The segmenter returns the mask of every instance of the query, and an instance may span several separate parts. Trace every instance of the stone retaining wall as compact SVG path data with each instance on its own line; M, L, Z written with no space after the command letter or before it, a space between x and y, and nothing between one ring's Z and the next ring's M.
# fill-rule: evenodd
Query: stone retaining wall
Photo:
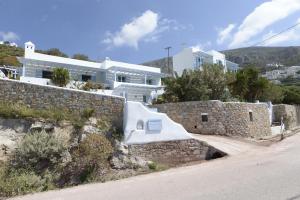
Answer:
M144 144L136 144L128 146L129 153L134 156L138 156L148 160L151 160L159 163L166 164L170 166L180 164L197 161L208 160L217 158L225 156L226 154L219 150L209 145L205 142L203 142L193 139L186 140L181 140L171 141L159 142Z
M266 104L241 103L233 102L224 103L220 101L199 101L195 102L185 102L175 103L159 104L151 106L158 109L159 112L165 113L173 120L183 125L188 132L201 134L224 135L230 136L251 137L258 138L270 135L271 133L269 115L268 109ZM207 121L203 120L201 115L207 115Z
M300 106L293 105L279 104L273 106L273 114L274 112L273 121L275 122L279 122L281 121L281 117L283 117L283 121L286 129L292 129L296 127L300 126Z
M61 108L70 110L72 112L81 112L87 109L94 109L96 117L105 117L109 119L115 123L115 125L121 128L123 120L124 98L113 96L109 96L98 94L82 91L61 88L53 86L44 86L27 83L11 80L4 79L0 79L0 101L8 102L13 103L19 103L24 104L36 109L57 108Z

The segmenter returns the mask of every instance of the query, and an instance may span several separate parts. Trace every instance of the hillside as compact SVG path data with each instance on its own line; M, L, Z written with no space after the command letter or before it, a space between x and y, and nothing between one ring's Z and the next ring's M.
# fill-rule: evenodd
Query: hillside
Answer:
M147 62L141 64L143 65L159 68L161 68L161 72L167 74L172 74L173 70L173 60L171 56L169 59L169 67L168 64L168 58L166 57L164 58L163 58Z
M24 48L19 47L15 47L8 45L4 44L0 44L0 66L4 65L9 66L20 66L20 64L17 59L16 57L20 57L24 56ZM67 54L61 51L57 48L50 48L52 49L44 50L36 50L36 52L45 54L50 55L62 57L69 57ZM81 54L74 54L72 58L80 60L90 60L87 55Z
M16 57L25 55L24 54L24 49L19 47L13 47L8 45L2 44L4 45L0 45L0 67L1 65L14 66L19 66L20 64L16 58Z
M248 65L254 65L260 68L265 68L267 64L279 63L284 65L287 66L300 65L300 46L292 46L290 47L256 47L242 48L222 51L226 56L228 60L240 64L241 67L244 67Z

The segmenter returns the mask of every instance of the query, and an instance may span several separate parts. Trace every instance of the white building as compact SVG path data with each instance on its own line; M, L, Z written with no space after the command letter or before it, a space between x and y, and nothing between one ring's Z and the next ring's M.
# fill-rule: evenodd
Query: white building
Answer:
M206 52L199 50L201 49L191 47L190 48L186 48L177 54L173 56L173 69L178 75L182 75L182 72L186 69L196 70L197 69L201 70L204 65L207 64L217 64L224 67L224 72L231 71L237 71L239 68L238 64L228 61L226 59L225 55L221 53L214 50L213 50Z
M261 75L269 80L277 80L284 79L289 77L296 78L300 78L300 66L290 66L292 67L287 67L283 69L279 70L275 69L277 70L267 71L265 74Z
M51 84L50 81L52 75L52 71L54 68L61 67L68 69L72 80L75 80L79 82L85 82L90 81L102 84L110 94L114 95L123 96L128 100L150 103L155 96L161 89L161 79L162 75L160 68L157 68L114 61L107 58L102 62L97 62L85 61L48 55L35 52L35 45L31 42L27 42L25 45L25 56L19 59L23 66L21 81L23 81L41 84Z
M13 47L18 47L18 45L14 42L8 42L0 41L0 45L7 45Z

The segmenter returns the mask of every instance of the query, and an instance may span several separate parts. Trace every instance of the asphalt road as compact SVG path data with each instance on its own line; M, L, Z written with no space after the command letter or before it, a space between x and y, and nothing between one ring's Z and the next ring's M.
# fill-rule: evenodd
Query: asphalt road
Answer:
M227 200L239 200L246 199L253 200L257 199L262 200L268 199L273 200L300 200L300 135L297 134L277 144L267 147L255 147L237 154L224 158L196 165L173 169L162 172L139 176L117 181L109 182L101 184L91 184L57 191L53 191L17 198L15 199L30 200L97 200L161 200L204 200L208 199Z

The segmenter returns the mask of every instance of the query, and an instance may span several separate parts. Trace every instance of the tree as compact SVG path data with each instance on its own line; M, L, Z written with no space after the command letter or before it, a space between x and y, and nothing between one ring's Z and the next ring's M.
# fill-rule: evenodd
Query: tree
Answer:
M202 71L198 70L192 71L191 69L190 71L184 70L182 76L178 76L175 72L175 77L170 77L163 80L165 86L165 92L162 96L161 101L172 102L194 101L209 100L227 100L223 98L228 96L226 75L223 71L223 68L218 65L205 65Z
M252 102L256 100L260 100L263 99L263 96L270 86L270 82L265 78L259 76L259 72L257 69L253 67L249 67L239 71L236 74L235 81L231 82L229 86L231 92L234 96L246 101Z
M69 71L67 69L63 68L55 68L53 71L52 79L51 79L54 84L58 86L63 87L67 85L69 83L70 79Z
M88 61L89 59L90 58L86 55L82 54L74 54L73 57L73 59L81 60Z
M199 78L201 79L202 83L202 84L206 84L208 89L211 91L209 97L209 99L214 100L220 100L223 98L227 85L227 78L224 72L222 67L218 65L205 65L202 71L200 71Z

